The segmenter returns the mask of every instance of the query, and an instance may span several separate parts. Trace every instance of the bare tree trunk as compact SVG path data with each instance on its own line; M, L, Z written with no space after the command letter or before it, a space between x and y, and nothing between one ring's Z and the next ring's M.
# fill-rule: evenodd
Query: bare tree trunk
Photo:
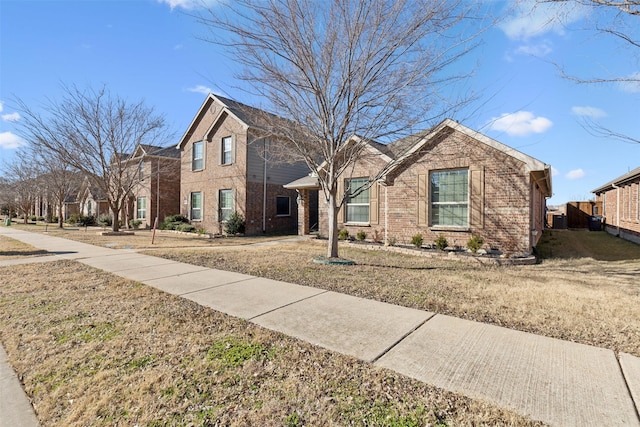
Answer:
M64 228L63 208L63 201L60 201L58 205L58 228Z
M327 248L327 258L337 258L338 256L338 210L336 204L336 197L337 189L333 189L333 190L329 192L328 209L327 208L328 216L328 238L329 240Z

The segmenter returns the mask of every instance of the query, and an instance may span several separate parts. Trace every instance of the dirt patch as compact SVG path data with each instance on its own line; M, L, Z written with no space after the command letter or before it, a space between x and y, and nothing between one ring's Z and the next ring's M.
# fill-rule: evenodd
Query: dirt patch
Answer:
M0 338L44 426L65 425L144 425L152 426L215 425L301 426L306 425L537 425L532 422L505 410L432 387L349 357L333 353L200 306L194 303L71 261L56 261L29 267L0 267Z

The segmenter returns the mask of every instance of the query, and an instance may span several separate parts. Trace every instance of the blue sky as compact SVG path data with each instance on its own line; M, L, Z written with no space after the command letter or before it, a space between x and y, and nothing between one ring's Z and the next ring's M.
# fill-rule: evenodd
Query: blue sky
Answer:
M21 142L15 134L20 115L12 108L12 100L17 96L35 109L48 98L59 99L63 84L98 87L104 84L113 92L134 101L142 99L165 117L175 136L172 145L183 134L209 90L255 105L260 104L241 90L239 81L234 79L234 63L221 48L201 40L208 32L188 14L197 11L192 0L89 0L66 1L0 0L0 161L11 160ZM567 72L584 78L640 75L640 54L623 47L613 39L584 30L601 18L586 8L574 7L557 10L558 6L540 5L533 12L525 3L521 10L511 10L508 17L483 35L483 44L460 67L477 60L479 67L468 85L483 95L471 114L464 114L463 124L551 165L554 171L552 204L592 198L591 190L640 165L640 145L591 135L582 125L583 119L589 117L619 132L640 139L640 85L620 84L580 85L560 77L556 64L561 65ZM512 2L491 1L493 10L504 11ZM635 18L631 27L638 37L640 18Z

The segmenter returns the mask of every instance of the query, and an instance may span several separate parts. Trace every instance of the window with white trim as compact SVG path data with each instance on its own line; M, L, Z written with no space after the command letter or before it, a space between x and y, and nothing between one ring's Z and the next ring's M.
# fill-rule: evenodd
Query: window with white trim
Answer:
M146 219L146 215L147 207L146 198L144 197L139 197L137 198L136 207L136 218L139 219Z
M192 171L204 170L204 141L197 141L193 143L192 150Z
M290 197L286 196L277 196L276 199L276 215L279 216L289 216L291 215L290 208Z
M190 220L198 221L202 220L202 192L192 192L190 195Z
M431 171L430 176L430 222L432 226L455 227L467 227L469 224L469 194L468 169L457 169L455 170Z
M233 141L231 135L226 137L222 138L221 145L221 164L226 165L233 163L233 157L232 153L233 147Z
M228 221L233 211L233 191L229 189L225 189L223 190L219 190L219 220L225 222L223 221Z
M369 178L355 178L345 180L345 187L347 190L347 195L345 203L346 207L345 212L345 222L350 223L369 223L369 207L370 203L369 194Z

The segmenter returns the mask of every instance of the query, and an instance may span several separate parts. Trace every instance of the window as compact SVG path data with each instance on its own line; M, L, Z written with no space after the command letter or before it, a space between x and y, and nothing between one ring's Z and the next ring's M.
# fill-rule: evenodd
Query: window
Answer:
M468 179L468 170L464 169L452 170L431 172L430 186L431 190L431 213L430 217L432 226L467 227L469 223L468 208L469 204Z
M192 192L190 197L191 201L190 218L191 220L195 220L197 221L202 220L202 196L201 192Z
M219 190L219 207L220 211L219 218L220 221L228 221L233 210L233 195L232 190Z
M221 159L221 164L232 164L232 138L233 137L230 136L222 138L221 148L222 146Z
M87 215L90 216L92 215L92 202L93 201L89 200L87 202Z
M276 206L277 210L276 215L279 216L290 216L290 198L287 196L277 196L276 199Z
M192 170L196 171L199 170L203 170L204 166L204 145L203 141L193 142L192 157Z
M138 197L137 200L136 218L139 219L146 219L146 198L144 197Z
M345 181L345 187L348 191L346 201L346 214L345 221L355 223L369 223L369 188L361 189L369 184L368 178L349 179Z
M141 181L145 180L144 179L144 162L140 162L138 166L138 179Z

